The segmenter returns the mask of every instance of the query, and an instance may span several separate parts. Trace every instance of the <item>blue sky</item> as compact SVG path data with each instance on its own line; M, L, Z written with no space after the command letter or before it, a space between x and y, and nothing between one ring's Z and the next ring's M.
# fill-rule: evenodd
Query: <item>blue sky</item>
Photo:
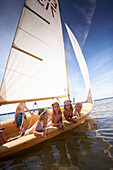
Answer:
M93 97L94 99L98 99L108 97L112 97L113 95L113 1L111 0L66 0L64 1L60 1L61 7L62 18L68 25L71 29L78 41L80 45L87 63L91 82L92 87ZM74 85L74 88L71 88L71 92L76 96L78 97L78 100L82 95L83 99L85 95L84 84L84 83L82 79L81 73L79 73L79 69L70 43L67 35L65 35L65 44L67 61L69 73L69 79L70 84ZM83 93L77 94L81 91L83 91ZM64 30L65 34L67 33Z
M60 0L61 13L63 22L66 22L71 29L78 41L80 45L87 63L91 82L93 95L93 98L96 99L104 98L113 96L113 1L111 0ZM6 0L2 0L0 3L0 62L0 82L1 82L5 66L8 56L13 39L21 11L24 0L12 0L8 1ZM67 64L69 79L70 90L71 96L77 98L77 100L84 100L87 96L84 82L78 65L75 56L68 36L65 28L63 23L64 38Z

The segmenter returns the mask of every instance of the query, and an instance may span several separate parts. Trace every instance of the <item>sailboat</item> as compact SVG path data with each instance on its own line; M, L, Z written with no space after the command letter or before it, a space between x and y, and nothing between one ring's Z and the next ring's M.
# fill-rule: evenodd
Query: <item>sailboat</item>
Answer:
M39 0L26 0L23 7L19 21L14 38L8 59L0 90L0 105L12 104L20 102L26 102L42 100L63 98L65 97L70 100L69 86L68 82L66 62L64 46L63 36L59 4L58 0L45 1ZM41 137L37 137L32 134L27 136L24 136L20 138L10 142L8 142L0 146L0 157L8 156L17 152L19 152L41 142L51 138L75 127L84 122L88 117L93 107L93 102L92 97L91 88L87 66L83 56L82 52L78 43L76 39L71 31L66 24L67 31L69 35L76 56L88 90L88 96L86 101L83 105L81 112L82 116L78 118L77 123L69 123L64 120L65 126L64 130L53 127L49 128L48 133L46 138ZM18 135L19 129L16 128L15 124L13 124L13 120L8 120L0 123L4 127L5 127L4 131L8 139L9 138ZM31 127L37 120L37 114L34 114L32 118ZM27 116L27 128L31 120L31 116ZM51 113L51 109L49 112Z

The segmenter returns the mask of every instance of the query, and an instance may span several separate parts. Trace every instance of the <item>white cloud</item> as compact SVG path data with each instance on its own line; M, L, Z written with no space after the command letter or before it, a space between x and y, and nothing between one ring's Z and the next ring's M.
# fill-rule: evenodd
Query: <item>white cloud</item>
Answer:
M103 68L101 67L106 65L104 64L106 64L112 60L113 60L113 54L112 56L113 52L113 47L110 47L104 50L103 48L103 51L100 52L95 54L95 55L90 57L88 61L88 65L89 65L91 71L93 72L99 69L99 68Z
M94 99L98 99L102 98L113 97L113 84L106 86L101 87L103 86L98 86L94 88L93 89Z
M73 5L76 11L77 10L81 15L82 13L82 15L84 19L84 20L83 22L81 17L81 25L78 26L74 31L78 32L77 33L76 35L78 36L80 40L80 43L81 49L84 45L90 30L91 20L92 22L92 17L93 17L96 6L96 0L90 1L91 0L87 0L86 3L87 4L83 6L75 4Z
M96 76L93 81L95 82L93 84L96 86L101 86L102 88L107 84L111 83L112 82L113 85L113 81L111 81L109 80L113 80L113 70L110 71L99 76L98 77Z
M75 9L82 14L84 18L85 18L87 23L91 24L91 22L96 6L96 0L90 1L92 0L87 0L86 3L89 3L89 7L87 11L85 6L83 7L82 5L82 7L77 5L77 4L74 5Z

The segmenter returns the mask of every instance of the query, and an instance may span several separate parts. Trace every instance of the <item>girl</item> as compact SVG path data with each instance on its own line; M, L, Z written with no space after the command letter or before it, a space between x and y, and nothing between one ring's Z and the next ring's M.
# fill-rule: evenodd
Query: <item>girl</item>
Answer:
M62 117L62 111L61 110L58 102L56 102L52 104L53 111L52 114L52 125L55 126L59 127L63 129L64 129L64 125Z
M46 129L47 123L49 116L48 111L46 109L42 108L41 110L40 108L38 115L39 113L40 117L38 121L29 129L27 129L26 133L25 131L25 136L30 134L34 134L35 136L39 136L46 137ZM22 136L24 135L23 133Z
M76 123L76 121L73 117L73 108L71 104L71 101L70 100L66 100L65 102L64 100L64 109L63 114L66 120L70 122Z
M79 117L80 115L81 117L81 113L80 112L82 107L82 103L79 103L79 102L75 104L75 116Z

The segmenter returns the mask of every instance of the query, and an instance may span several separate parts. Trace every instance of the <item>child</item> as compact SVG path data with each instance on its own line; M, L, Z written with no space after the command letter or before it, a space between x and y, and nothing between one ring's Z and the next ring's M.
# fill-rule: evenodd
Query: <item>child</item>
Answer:
M76 121L73 117L73 108L71 104L71 101L70 100L66 100L65 102L64 100L64 109L63 113L66 120L70 122L76 123Z
M81 117L81 113L80 112L82 107L82 103L79 103L79 102L75 104L75 116L79 117L80 115Z
M48 111L46 109L42 108L41 110L40 108L38 115L39 113L40 117L38 121L30 128L26 130L25 135L25 136L30 134L34 134L35 136L39 136L46 137L46 131L47 123L49 116ZM24 135L23 133L22 136Z
M52 104L53 111L52 114L52 125L55 126L59 127L63 129L64 129L64 125L62 117L62 111L61 110L58 102L56 102Z
M20 133L19 131L20 135L25 129L26 123L26 117L25 113L24 108L32 115L34 113L31 113L29 109L24 105L26 104L22 102L20 103L19 104L16 109L15 116L15 120L12 122L17 124L17 128L20 128Z

